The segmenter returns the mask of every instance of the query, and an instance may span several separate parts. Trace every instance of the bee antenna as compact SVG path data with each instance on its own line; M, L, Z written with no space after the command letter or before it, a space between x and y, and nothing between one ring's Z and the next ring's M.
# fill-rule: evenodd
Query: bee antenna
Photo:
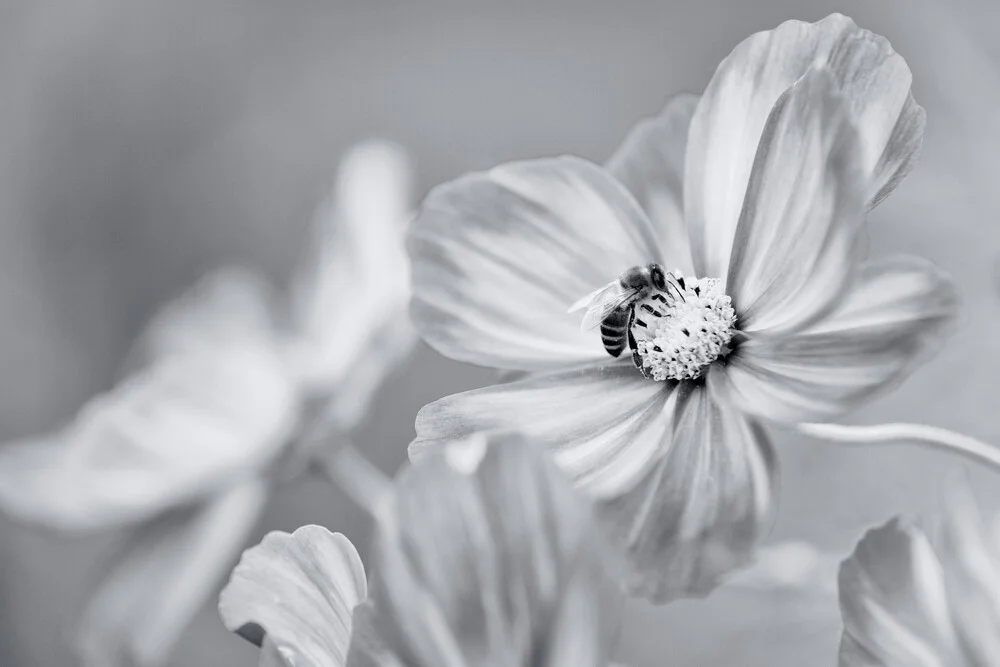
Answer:
M668 280L666 284L671 287L672 287L677 296L681 301L686 302L686 299L681 288L682 283L679 282L681 281L672 274L674 273L667 273Z

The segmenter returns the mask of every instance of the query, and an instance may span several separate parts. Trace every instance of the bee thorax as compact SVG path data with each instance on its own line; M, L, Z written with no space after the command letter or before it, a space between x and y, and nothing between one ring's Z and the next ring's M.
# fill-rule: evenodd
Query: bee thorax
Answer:
M635 304L634 319L631 330L635 343L636 363L647 377L657 381L694 379L699 377L711 363L728 352L734 329L736 316L730 299L717 279L702 278L698 279L683 279L668 291L655 291Z

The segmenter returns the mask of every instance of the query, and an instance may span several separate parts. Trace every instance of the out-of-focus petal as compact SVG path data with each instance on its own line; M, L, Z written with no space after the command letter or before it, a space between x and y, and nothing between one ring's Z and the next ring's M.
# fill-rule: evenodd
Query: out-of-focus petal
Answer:
M96 529L137 521L209 494L266 466L282 448L298 414L298 398L280 362L266 346L234 345L210 353L171 355L87 404L67 427L50 435L7 444L0 448L0 509L17 518L63 529Z
M309 257L295 279L292 286L293 326L287 340L289 360L302 381L321 394L350 378L355 361L384 368L387 360L398 361L400 348L407 352L416 335L405 313L410 294L410 268L404 242L406 226L412 216L411 203L412 175L408 158L401 148L387 142L373 141L354 147L342 160L333 194L317 211ZM381 346L372 350L372 338L380 335ZM396 330L394 336L379 333L387 327Z
M836 593L836 581L840 558L822 550L807 542L795 540L789 540L767 545L757 550L752 564L728 581L727 586L749 591L758 591L780 595L781 591L796 592L806 592L819 596Z
M868 179L866 200L873 204L885 197L911 167L921 144L925 114L910 96L911 74L903 58L894 52L886 39L858 27L848 18L836 13L814 24L788 20L773 30L758 33L744 40L720 65L701 98L691 124L685 170L685 205L697 274L725 278L733 238L761 134L776 100L813 66L828 66L846 99L849 113L860 131L863 150L862 166Z
M668 426L655 461L635 486L622 490L617 497L603 499L598 508L618 540L627 546L630 570L629 590L661 603L680 597L701 596L711 592L725 575L747 563L769 528L776 487L776 461L764 429L722 402L712 390L714 371L709 376L707 387L683 385L675 392L681 396L669 405Z
M415 667L446 665L524 665L606 667L617 632L619 606L615 587L606 574L608 552L593 525L589 502L575 491L541 449L511 436L493 436L488 444L484 438L451 444L421 459L398 476L391 504L380 516L371 595L375 609L374 630L403 663Z
M415 345L416 337L413 327L389 324L371 334L365 355L357 358L348 370L343 382L325 387L325 395L314 402L312 415L308 419L308 428L292 441L283 454L278 479L293 479L309 466L316 456L322 456L343 445L349 438L350 432L359 425L369 412L379 389L393 377Z
M153 667L166 664L171 649L188 623L211 595L240 550L257 520L268 495L266 484L259 480L251 480L221 493L200 508L163 517L142 528L120 556L108 564L110 575L103 581L86 608L76 640L83 664L96 666Z
M660 453L664 440L668 435L675 397L672 384L647 381L630 363L604 367L587 367L535 374L511 383L487 387L443 398L422 408L416 419L417 439L409 446L412 460L444 444L457 441L482 431L516 429L532 442L553 452L556 462L578 484L597 497L614 496L637 483Z
M406 667L378 635L378 626L382 621L370 597L355 608L352 623L352 636L346 666L351 667Z
M659 260L657 234L633 198L613 176L600 167L577 158L563 157L505 164L488 171L470 174L431 190L410 230L409 247L413 265L413 299L410 312L423 339L444 355L457 360L504 369L538 370L607 357L596 333L580 330L580 315L566 312L580 298L617 278L627 267Z
M196 352L223 347L249 339L270 340L273 325L272 316L274 297L266 280L260 275L242 267L225 267L206 275L189 290L159 310L153 317L131 351L129 360L130 364L140 367L170 354Z
M259 651L258 667L295 667L289 664L281 654L277 646L266 635Z
M746 333L765 332L770 335L798 328L828 311L839 299L860 258L859 228L864 219L865 183L861 170L859 137L847 115L844 99L835 89L834 77L827 68L812 69L778 99L763 131L736 232L726 291L732 298L740 329Z
M926 260L909 257L893 257L864 264L852 290L830 315L807 329L787 337L747 340L729 357L725 376L733 399L747 412L773 420L791 423L826 418L840 414L901 380L925 358L957 312L958 298L950 279Z
M941 519L935 549L942 566L947 595L950 602L955 627L972 664L977 665L1000 664L1000 555L987 540L987 533L969 490L961 485L950 489L946 513Z
M582 581L582 577L589 576L602 577L603 573L594 564L583 567L583 572L576 575L576 581L569 585L554 613L554 620L549 636L544 642L544 667L576 667L580 665L592 665L596 667L605 667L613 651L613 646L618 635L616 628L613 632L609 627L609 619L618 616L621 607L607 609L607 598L612 597L610 583L603 587ZM612 624L617 627L617 617Z
M341 430L349 430L355 427L365 416L377 392L383 384L405 361L417 342L416 332L407 318L404 308L401 314L402 321L389 322L379 329L370 332L363 356L356 358L348 369L344 382L331 389L327 396L327 416L335 420Z
M643 208L657 232L660 250L659 255L667 270L678 269L686 275L692 275L694 270L691 258L690 244L684 218L683 187L685 152L690 122L698 100L696 95L683 94L672 98L658 116L642 120L631 131L622 144L607 162L607 168L633 195Z
M260 544L246 551L220 596L219 609L225 627L260 646L265 635L289 665L345 666L350 642L353 610L367 595L367 584L363 565L354 547L346 537L317 526L305 526L290 534L276 531L268 534Z
M924 533L895 519L884 526L868 532L851 557L843 563L839 577L841 609L845 625L839 660L842 667L972 667L960 653L949 614L943 571Z

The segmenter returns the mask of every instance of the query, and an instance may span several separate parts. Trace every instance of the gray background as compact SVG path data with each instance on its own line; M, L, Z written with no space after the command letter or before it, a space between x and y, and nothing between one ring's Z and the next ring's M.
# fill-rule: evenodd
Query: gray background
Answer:
M896 392L851 417L859 422L922 420L1000 443L1000 336L1000 190L1000 5L989 0L861 2L599 2L502 3L152 0L0 1L0 439L52 429L91 395L112 385L122 353L156 305L223 261L258 265L280 284L302 249L312 208L323 195L341 151L366 136L390 137L413 152L420 191L468 170L510 159L568 152L602 161L639 117L655 113L672 92L701 91L718 62L740 39L788 18L815 20L836 9L889 38L913 68L915 94L929 115L923 160L902 187L871 218L872 253L907 252L928 256L953 273L963 293L964 308L957 332L943 352ZM900 511L932 507L941 481L958 467L947 456L903 447L849 448L779 433L784 498L774 537L805 537L837 552L847 552L864 529ZM653 610L637 604L626 613L621 658L638 665L768 667L834 664L838 625L833 605L801 607L778 593L761 604L741 592L722 592L706 600ZM57 667L71 663L59 641L107 540L67 541L29 531L0 518L0 666ZM388 471L403 461L416 409L434 398L487 382L490 374L442 359L425 348L395 377L358 441ZM310 479L278 494L258 533L317 521L364 544L368 530L362 516L336 491ZM173 665L253 665L254 650L224 632L211 606L200 615L177 650ZM998 478L973 470L983 500Z

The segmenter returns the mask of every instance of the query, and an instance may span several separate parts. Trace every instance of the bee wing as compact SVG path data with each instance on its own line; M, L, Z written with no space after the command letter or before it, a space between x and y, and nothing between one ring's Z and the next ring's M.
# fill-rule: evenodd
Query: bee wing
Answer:
M619 282L615 281L587 295L572 305L568 312L573 312L587 307L580 328L584 330L596 328L607 315L634 296L637 290L622 288Z
M581 330L589 330L598 327L603 320L615 307L612 301L607 303L597 303L591 306L585 313L581 323Z
M571 306L567 312L571 313L605 300L621 291L619 283L615 281L597 289L580 299Z

